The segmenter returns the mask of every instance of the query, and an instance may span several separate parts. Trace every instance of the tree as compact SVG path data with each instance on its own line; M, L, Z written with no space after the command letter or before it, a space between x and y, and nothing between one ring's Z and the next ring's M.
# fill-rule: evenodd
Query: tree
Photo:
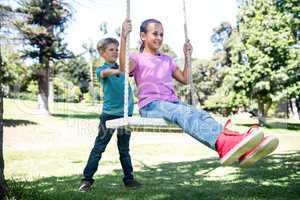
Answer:
M4 111L3 104L3 95L4 97L3 88L4 84L10 82L12 79L11 75L7 69L6 68L6 64L3 59L2 56L2 43L3 39L1 33L0 52L0 199L4 199L5 195L7 191L7 186L5 180L4 173L4 169L3 148L3 115ZM8 27L9 20L12 14L12 9L8 6L7 6L0 4L0 30L2 34L2 32L3 27Z
M212 110L216 110L220 113L224 115L228 115L234 113L239 108L249 106L250 102L248 96L242 90L240 93L234 90L236 77L232 75L238 63L242 69L245 63L244 53L245 51L245 47L241 40L240 34L238 28L234 27L228 23L223 22L219 27L215 28L211 40L216 48L212 58L213 65L216 69L217 79L217 84L214 89L214 93L209 96L205 102L205 108Z
M4 172L4 168L3 149L3 95L4 97L3 91L3 87L4 77L0 77L0 199L4 199L4 195L7 191L7 187L5 181ZM0 74L3 75L5 70L4 71L5 64L3 63L1 51L1 45L0 48ZM2 22L2 17L1 20Z
M259 113L262 120L266 116L272 103L277 101L285 95L289 98L299 93L299 77L297 77L297 69L299 72L299 57L294 57L298 55L299 47L296 47L298 41L295 36L295 21L294 17L300 17L297 15L292 15L287 12L283 12L280 8L285 4L294 4L294 7L290 5L290 10L295 9L299 11L299 1L292 0L288 1L281 1L282 5L278 5L278 1L248 0L250 1L241 1L237 27L240 37L240 42L235 43L231 57L232 65L229 76L227 77L230 90L231 103L234 101L241 105L248 106L251 100L257 101ZM294 92L288 92L291 87L295 87Z
M63 34L66 22L70 19L71 13L66 7L63 1L53 0L20 0L19 3L20 7L17 11L24 14L21 20L16 21L15 25L24 38L28 48L24 52L24 57L30 58L39 64L35 72L35 76L37 80L39 92L38 99L38 106L41 111L48 114L49 112L48 102L49 90L49 84L50 64L52 61L72 57L72 53L66 50L66 44L63 43Z
M193 79L195 87L196 94L201 105L208 110L215 111L226 114L222 107L224 107L221 96L227 96L222 92L216 90L222 85L225 73L231 65L231 51L233 39L235 38L235 31L231 24L224 22L218 27L214 28L213 33L211 40L213 44L216 49L211 59L209 60L193 60Z
M59 76L64 79L71 81L74 85L78 85L79 86L82 93L84 93L88 92L90 80L90 76L89 65L85 59L81 56L78 56L73 58L57 62L54 67L54 72L55 76Z
M287 96L290 107L291 115L298 119L300 118L300 112L299 114L300 108L300 67L299 69L300 63L300 14L299 16L300 10L300 6L299 1L295 0L276 0L276 7L279 12L283 13L283 15L287 17L287 25L291 32L292 37L296 44L290 47L290 52L288 64L287 68L287 72L290 78L285 83L286 90L282 92Z

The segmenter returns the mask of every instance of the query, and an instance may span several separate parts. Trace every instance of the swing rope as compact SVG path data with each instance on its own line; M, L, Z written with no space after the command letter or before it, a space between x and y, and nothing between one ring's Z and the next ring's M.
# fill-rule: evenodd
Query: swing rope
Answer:
M127 124L128 124L128 101L129 93L128 95L129 79L129 50L130 48L129 43L130 41L129 32L126 38L126 55L125 72L124 89L124 123ZM126 0L126 15L127 19L130 19L130 0Z
M191 55L189 52L186 58L187 66L189 70L188 77L188 88L187 86L188 92L188 103L191 105L195 105L195 99L193 93L194 95L193 79L192 74L191 59ZM188 39L187 21L186 11L186 7L185 0L182 0L183 7L184 25L184 31L185 41L189 40Z
M178 124L171 123L161 118L154 118L132 117L128 117L128 100L129 94L128 93L129 82L129 41L130 43L129 32L126 38L126 60L125 65L124 96L124 116L125 117L106 121L107 128L115 128L124 127L132 131L156 132L171 132L173 133L178 132L182 132L182 128L177 125ZM190 90L189 96L191 97L190 104L193 105L193 94L192 89L191 62L191 58L189 53L186 58L188 69L189 67L189 77L188 81L189 85L188 89ZM183 0L184 25L185 38L186 42L188 40L187 31L186 9L185 8L185 0ZM130 19L130 0L126 0L126 15L127 19Z

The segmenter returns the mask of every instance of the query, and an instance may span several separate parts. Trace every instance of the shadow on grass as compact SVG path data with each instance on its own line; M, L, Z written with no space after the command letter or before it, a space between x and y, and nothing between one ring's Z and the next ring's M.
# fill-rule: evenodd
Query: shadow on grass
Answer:
M135 177L143 183L143 187L137 190L130 190L125 188L122 184L122 172L119 170L114 171L111 175L99 176L94 177L96 180L92 191L88 193L82 193L78 192L79 183L81 176L56 177L44 178L31 182L21 182L9 181L8 184L12 187L11 191L17 199L41 199L46 200L51 199L56 200L60 199L71 200L114 199L171 199L203 199L207 200L240 199L246 200L255 199L274 199L278 200L289 199L300 199L300 151L283 154L279 154L273 155L265 159L255 166L248 169L241 169L237 167L221 168L217 159L203 159L198 161L190 162L169 163L152 166L144 166L141 171L135 172ZM20 191L24 191L22 195ZM23 187L23 189L18 188Z
M11 127L22 126L33 125L37 125L37 123L32 121L27 120L13 119L3 119L4 127Z
M270 129L281 129L296 130L300 130L300 123L295 123L279 122L270 122L263 126ZM245 126L249 127L253 125L254 124L237 124L241 126Z
M99 114L97 113L91 113L87 114L52 114L53 117L66 118L81 119L99 119Z

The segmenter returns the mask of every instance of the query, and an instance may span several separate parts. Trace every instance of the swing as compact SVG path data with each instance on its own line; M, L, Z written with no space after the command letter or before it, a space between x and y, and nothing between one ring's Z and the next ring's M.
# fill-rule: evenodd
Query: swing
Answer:
M182 128L177 125L166 120L161 118L156 118L134 117L128 117L128 87L129 75L128 70L129 72L128 53L126 59L125 71L124 90L124 116L125 117L106 121L106 127L115 129L120 127L125 128L131 131L140 132L162 132L181 133L183 132ZM194 105L193 88L192 74L192 70L189 71L189 88L188 86L189 94L189 104ZM185 5L185 0L183 0L184 25L184 31L186 41L188 39L187 32L186 12ZM126 8L127 8L126 12L128 20L130 17L130 0L127 0ZM187 66L191 69L191 59L188 55L187 62ZM126 49L127 53L129 49L129 37L128 35L126 45L127 43Z

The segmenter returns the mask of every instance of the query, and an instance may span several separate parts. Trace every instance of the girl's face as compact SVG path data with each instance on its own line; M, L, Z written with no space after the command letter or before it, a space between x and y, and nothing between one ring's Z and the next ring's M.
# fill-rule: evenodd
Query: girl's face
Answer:
M106 62L111 64L115 63L118 57L118 46L116 45L117 44L111 43L107 45L105 50L101 53L101 55L104 59Z
M161 24L157 23L149 23L146 29L148 31L145 33L141 32L141 38L143 42L144 40L145 47L150 49L151 50L158 50L161 46L163 42L163 28Z

